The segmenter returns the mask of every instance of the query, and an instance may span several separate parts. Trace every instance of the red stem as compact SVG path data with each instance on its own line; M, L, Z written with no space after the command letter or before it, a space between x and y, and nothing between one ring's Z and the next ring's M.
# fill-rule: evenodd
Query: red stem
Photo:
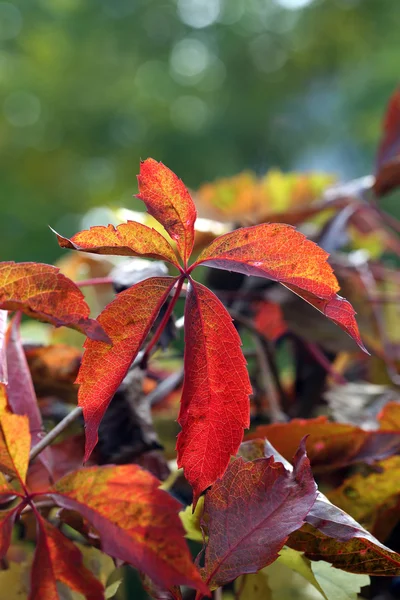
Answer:
M326 371L330 375L337 385L346 385L347 381L343 375L337 371L335 369L325 355L319 348L315 343L307 342L305 344L309 352Z
M162 333L165 328L174 308L177 301L179 297L186 277L182 275L178 280L177 283L174 294L165 313L150 342L145 351L141 364L142 366L146 365L148 359L152 350L158 341Z
M112 278L110 277L98 277L100 278L95 278L84 280L74 282L77 287L82 287L94 285L112 284L113 282Z

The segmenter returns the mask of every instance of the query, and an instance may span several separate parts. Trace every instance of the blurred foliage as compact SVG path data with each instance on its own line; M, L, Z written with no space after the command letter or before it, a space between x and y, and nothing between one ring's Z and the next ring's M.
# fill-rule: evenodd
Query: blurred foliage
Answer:
M0 3L0 74L2 93L0 109L1 194L0 259L52 261L61 254L46 224L68 236L79 228L80 215L95 206L140 208L140 203L130 197L135 193L139 158L155 157L180 174L187 185L193 186L251 169L262 175L270 167L327 170L344 178L362 175L371 170L385 104L398 80L398 34L400 22L397 0L250 0L16 0ZM92 222L100 223L98 213Z

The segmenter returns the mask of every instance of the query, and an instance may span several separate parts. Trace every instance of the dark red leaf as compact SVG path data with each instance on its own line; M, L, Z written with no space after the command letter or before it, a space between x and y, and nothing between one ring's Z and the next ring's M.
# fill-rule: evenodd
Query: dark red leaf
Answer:
M34 560L32 565L31 580L31 589L29 600L55 600L59 598L57 587L57 582L61 582L76 592L80 593L88 600L104 600L104 587L84 565L82 555L79 549L68 539L36 512L37 524L37 542Z
M222 476L229 462L231 456L236 454L243 437L243 429L249 426L249 395L252 391L241 347L241 341L228 312L216 296L202 285L192 281L188 290L185 308L185 351L184 360L185 376L179 417L178 421L182 428L177 440L178 466L183 467L186 478L193 487L195 503L200 494L218 478Z
M306 524L289 536L288 545L300 551L305 552L308 557L315 560L324 560L331 563L336 567L350 572L380 575L398 575L400 571L400 556L382 544L349 515L339 508L330 503L324 495L318 492L316 501L305 518ZM287 470L293 470L292 465L267 441L255 440L243 443L240 450L244 456L253 458L262 456L271 457L283 463Z
M169 169L161 163L150 158L141 163L138 179L139 187L139 193L137 197L145 203L149 214L156 218L165 228L168 233L176 243L181 256L186 265L192 251L194 243L194 225L197 215L194 203L187 189L181 180Z
M263 224L257 226L242 228L217 238L202 252L195 265L204 265L255 276L264 277L280 282L304 299L337 324L353 338L361 348L365 350L360 337L354 316L355 312L350 304L338 295L339 286L331 267L327 261L328 255L325 251L289 225L277 224Z
M162 306L177 280L170 277L158 277L145 280L120 293L113 302L108 305L98 317L98 321L111 340L112 344L90 340L85 340L85 350L77 380L80 384L79 393L79 404L83 410L86 428L86 440L85 461L89 457L98 440L98 427L108 405L144 342Z
M375 193L379 196L388 192L400 185L400 87L394 93L390 99L384 121L383 130L383 136L379 147L377 159L376 180L374 186Z
M3 262L0 266L0 309L11 310L19 310L36 319L51 323L57 327L66 326L75 329L96 340L109 341L97 321L89 318L90 310L84 299L83 294L73 282L59 272L58 268L49 265L38 263L25 263Z
M31 446L36 445L41 439L44 431L41 417L29 369L23 348L19 330L20 320L20 313L18 313L10 323L6 336L6 348L8 379L7 392L8 402L12 412L18 415L27 415L29 420L29 426L31 437ZM52 473L52 459L50 449L45 449L39 457L49 472Z
M246 573L254 573L273 562L291 533L301 527L317 496L317 489L305 451L305 444L302 443L294 458L294 469L291 473L280 463L274 461L273 457L247 461L240 458L231 463L222 479L217 481L206 495L203 518L210 538L205 551L205 565L202 571L203 578L212 589L225 584Z

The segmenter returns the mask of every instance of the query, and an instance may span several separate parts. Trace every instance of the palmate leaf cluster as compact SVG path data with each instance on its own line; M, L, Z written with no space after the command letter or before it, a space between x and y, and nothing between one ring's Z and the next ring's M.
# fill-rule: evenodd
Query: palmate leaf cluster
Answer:
M299 394L291 405L275 367L271 343L291 334L325 371L346 393L348 365L366 369L369 350L377 354L395 383L396 355L390 351L383 329L387 315L376 312L377 297L365 296L374 310L379 340L365 329L368 351L362 342L352 303L338 295L339 285L325 250L294 227L283 223L256 223L199 241L196 205L183 182L163 164L149 158L140 164L139 195L157 226L131 221L117 226L97 226L68 238L56 234L60 246L87 254L157 259L169 265L170 274L146 277L115 296L94 320L79 284L48 264L4 262L0 264L0 500L0 550L4 563L4 580L24 571L28 598L61 598L63 585L91 600L99 600L117 593L118 578L108 582L109 567L98 567L108 554L117 566L127 563L139 572L146 590L155 598L180 598L183 585L195 589L198 599L233 582L239 598L252 597L260 587L273 598L278 569L286 567L312 585L323 598L334 598L342 589L352 598L369 582L367 575L397 576L400 572L400 556L383 543L400 519L397 508L400 491L391 475L399 468L400 422L395 392L370 416L373 427L353 422L333 422L324 416L278 422L296 410L307 412ZM191 491L192 511L184 509L169 491L182 475L160 475L160 451L149 410L137 407L150 381L159 378L161 387L171 378L152 372L152 358L181 298L184 302L184 340L183 377L177 379L170 392L183 382L175 415L180 427L176 445L176 460ZM54 443L52 434L42 442L42 416L56 407L55 401L37 402L34 384L53 388L64 377L63 395L68 387L65 358L57 366L53 346L47 356L38 349L24 347L20 335L21 313L48 324L76 329L86 336L83 355L77 354L78 407L70 414L84 417L85 434L66 435L68 416L53 430L64 435ZM331 322L339 337L314 340L313 333L296 326L297 309L262 295L255 302L249 297L254 319L220 298L207 286L196 280L199 266L267 281L325 323ZM297 223L328 210L338 213L325 224L324 245L331 229L350 226L365 235L378 232L381 252L398 250L393 224L371 203L347 212L354 220L337 225L339 216L358 201L341 190L312 204L305 202L288 211ZM137 423L132 443L140 438L147 450L134 449L131 460L103 460L97 440L116 399L126 393L133 372L139 393L129 407ZM391 98L378 155L378 170L370 192L377 198L399 184L400 105L398 92ZM367 281L377 286L389 276L384 262L361 264L350 260L337 268L347 270L356 301ZM256 337L260 367L254 376L246 362L232 315ZM273 422L244 433L259 407L257 377L261 377L268 398L266 411ZM348 478L325 496L318 489L315 478L326 484L329 474L349 468ZM345 367L331 362L325 344L342 348L343 337L353 346L350 359L336 350ZM184 534L204 545L194 563ZM266 317L272 305L281 322L278 330ZM379 470L353 472L354 465L376 465ZM292 181L290 189L305 190L307 179L298 188ZM108 285L113 279L98 278L99 285ZM25 542L35 541L34 555ZM258 180L248 184L260 189ZM214 191L218 200L219 183Z

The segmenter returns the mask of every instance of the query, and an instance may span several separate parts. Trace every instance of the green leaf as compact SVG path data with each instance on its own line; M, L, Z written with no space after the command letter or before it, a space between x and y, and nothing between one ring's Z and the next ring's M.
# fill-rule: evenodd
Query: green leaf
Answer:
M193 541L203 543L203 536L202 531L200 525L200 521L203 513L204 507L204 496L201 496L198 501L194 513L193 510L193 505L188 506L183 510L179 514L186 533L185 537Z
M318 582L323 589L328 600L356 600L360 591L361 587L366 586L370 584L370 577L366 575L352 574L336 568L324 561L311 562L313 572Z

